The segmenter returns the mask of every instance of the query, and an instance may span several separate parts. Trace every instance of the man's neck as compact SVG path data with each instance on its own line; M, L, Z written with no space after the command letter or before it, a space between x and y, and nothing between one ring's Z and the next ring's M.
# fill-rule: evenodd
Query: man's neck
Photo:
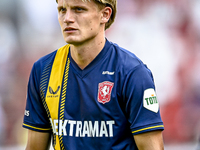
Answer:
M104 36L103 38L96 40L95 39L88 42L82 45L76 46L78 45L71 45L70 48L71 56L72 58L82 70L92 62L101 51L103 48L105 44L106 39L105 38Z

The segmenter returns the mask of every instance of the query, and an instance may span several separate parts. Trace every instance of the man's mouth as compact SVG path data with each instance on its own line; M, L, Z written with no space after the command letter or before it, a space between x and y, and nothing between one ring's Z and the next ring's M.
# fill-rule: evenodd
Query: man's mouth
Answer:
M64 32L74 31L78 30L72 27L66 27L64 30Z

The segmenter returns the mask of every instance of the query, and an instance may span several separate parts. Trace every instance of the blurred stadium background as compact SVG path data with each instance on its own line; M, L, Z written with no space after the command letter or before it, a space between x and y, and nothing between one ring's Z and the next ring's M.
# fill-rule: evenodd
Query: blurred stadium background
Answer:
M153 73L157 90L157 94L160 102L161 112L165 127L164 136L165 150L200 150L198 146L200 142L200 0L118 0L118 11L117 18L114 24L106 33L108 39L133 52L146 63ZM55 0L0 0L0 121L0 150L23 150L27 139L27 131L21 127L25 107L26 91L29 74L33 63L42 56L53 51L65 44L60 29L57 19L57 13Z

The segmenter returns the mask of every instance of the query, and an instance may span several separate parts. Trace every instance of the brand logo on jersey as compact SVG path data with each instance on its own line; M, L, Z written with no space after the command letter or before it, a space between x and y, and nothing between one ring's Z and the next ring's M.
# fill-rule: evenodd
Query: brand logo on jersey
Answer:
M54 91L52 87L49 86L49 92L51 95L46 96L49 98L54 98L60 96L56 93L58 93L60 89L60 86L57 87L56 91Z
M57 90L54 92L52 88L52 87L49 86L49 90L50 94L54 94L53 95L57 94L60 88L60 86L58 86Z
M112 89L114 85L114 83L106 81L105 82L99 83L98 90L98 102L103 103L104 104L109 102L110 101Z
M103 71L102 73L103 75L107 74L110 75L114 75L115 72Z
M151 88L144 91L143 103L143 106L147 109L156 113L157 113L159 109L159 105L157 99L156 94L154 89Z

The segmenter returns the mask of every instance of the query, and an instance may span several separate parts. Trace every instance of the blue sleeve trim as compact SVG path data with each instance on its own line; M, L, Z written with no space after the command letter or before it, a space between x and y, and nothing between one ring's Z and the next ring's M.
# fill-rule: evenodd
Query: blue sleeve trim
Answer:
M36 131L43 132L51 132L51 128L44 128L34 127L34 126L23 123L22 127L23 126L25 128Z
M146 132L150 131L159 130L164 130L164 125L155 125L157 126L152 126L144 128L143 128L136 130L132 131L133 136L134 135Z

